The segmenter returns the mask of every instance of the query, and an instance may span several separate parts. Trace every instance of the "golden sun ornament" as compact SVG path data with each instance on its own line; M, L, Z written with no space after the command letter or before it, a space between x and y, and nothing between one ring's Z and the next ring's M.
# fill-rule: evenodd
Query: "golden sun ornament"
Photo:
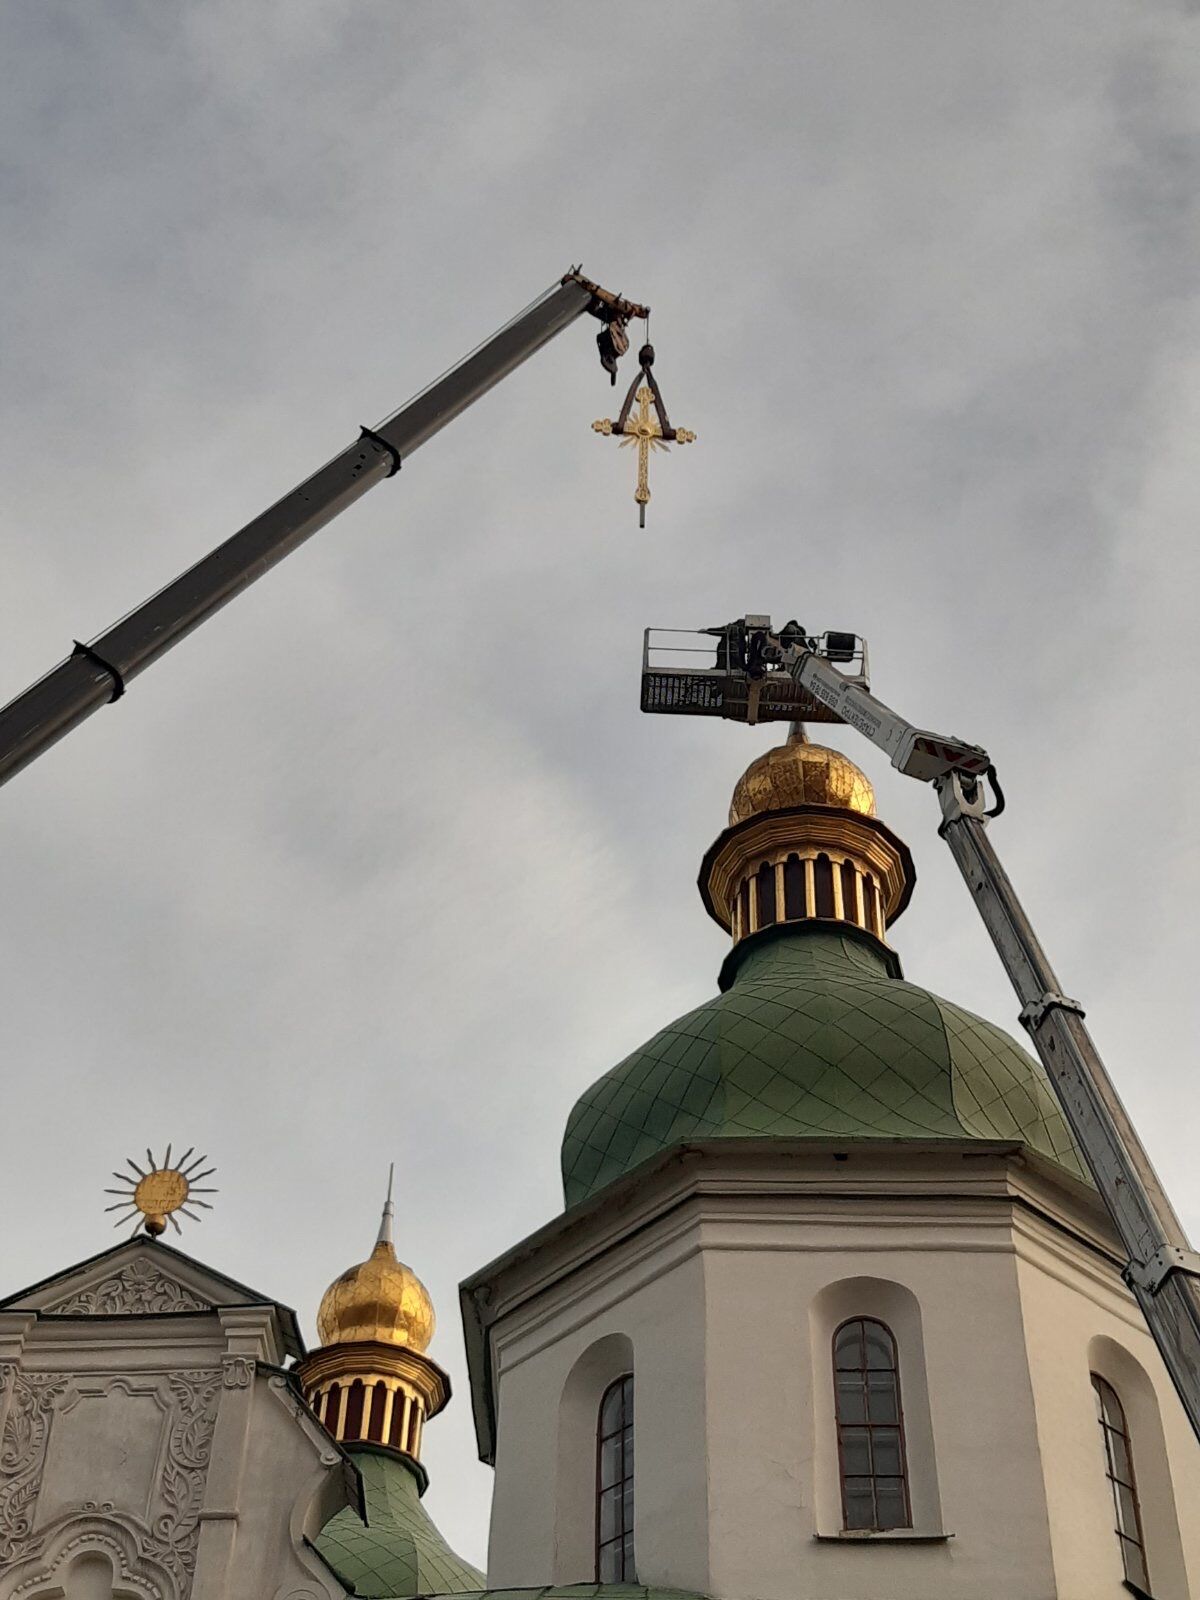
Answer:
M121 1212L113 1226L120 1227L133 1221L133 1234L142 1229L153 1238L162 1235L169 1221L177 1233L181 1231L175 1213L180 1212L190 1220L202 1220L189 1206L213 1209L209 1203L197 1196L219 1192L211 1187L198 1188L198 1181L215 1173L215 1166L200 1171L207 1156L194 1157L193 1146L172 1166L170 1146L161 1162L157 1161L150 1149L146 1151L148 1168L144 1169L130 1158L125 1160L135 1176L119 1172L112 1174L126 1189L106 1188L104 1193L122 1197L104 1210Z

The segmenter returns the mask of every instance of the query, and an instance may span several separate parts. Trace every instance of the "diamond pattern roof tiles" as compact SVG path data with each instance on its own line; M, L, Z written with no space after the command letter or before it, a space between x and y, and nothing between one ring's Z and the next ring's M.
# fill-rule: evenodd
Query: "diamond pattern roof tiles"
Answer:
M483 1575L452 1552L422 1506L417 1478L405 1461L389 1452L355 1450L354 1455L363 1480L367 1517L365 1526L351 1507L344 1508L331 1519L316 1540L318 1551L354 1594L384 1600L409 1600L413 1597L480 1590L485 1582Z
M562 1146L565 1203L575 1205L669 1146L698 1138L829 1137L1020 1139L1080 1177L1086 1175L1043 1069L1001 1029L924 990L892 976L880 950L852 934L811 925L785 927L747 952L729 989L673 1023L589 1088L572 1112Z

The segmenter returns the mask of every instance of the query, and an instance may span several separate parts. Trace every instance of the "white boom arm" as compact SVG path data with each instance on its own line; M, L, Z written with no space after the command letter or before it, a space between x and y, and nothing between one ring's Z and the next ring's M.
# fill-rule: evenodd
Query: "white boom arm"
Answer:
M762 659L786 670L804 690L887 753L896 769L936 786L944 815L939 831L948 843L1023 1007L1020 1014L1059 1097L1064 1114L1129 1257L1123 1276L1139 1303L1196 1434L1200 1438L1200 1258L1193 1251L1086 1028L1080 1003L1066 997L986 833L987 820L1004 806L989 757L978 747L918 730L812 649L810 641L788 644L770 635ZM994 811L985 811L984 774L1000 799Z
M839 720L857 729L886 753L897 770L922 781L935 781L949 771L959 771L975 778L985 775L990 765L986 751L955 738L945 738L913 727L858 683L847 680L827 659L807 649L780 650L779 659L804 690L828 707Z

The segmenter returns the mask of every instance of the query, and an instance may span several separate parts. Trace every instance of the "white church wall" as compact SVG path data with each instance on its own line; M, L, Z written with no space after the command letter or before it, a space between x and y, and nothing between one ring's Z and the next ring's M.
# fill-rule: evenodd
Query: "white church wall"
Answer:
M1155 1600L1191 1600L1200 1590L1200 1454L1167 1375L1133 1301L1111 1268L1080 1246L1035 1220L1024 1219L1021 1227L1020 1285L1034 1387L1041 1459L1060 1600L1124 1600L1127 1595L1090 1376L1093 1371L1110 1381L1126 1412L1139 1491L1151 1587Z
M595 1558L595 1503L597 1460L596 1442L597 1420L603 1396L611 1383L626 1374L635 1374L634 1404L638 1401L633 1342L627 1335L612 1333L597 1340L586 1349L569 1371L559 1402L557 1456L555 1478L555 1523L554 1582L589 1581L578 1576L593 1573Z
M861 1202L845 1215L787 1217L759 1201L743 1219L723 1218L704 1257L709 1318L706 1356L711 1470L711 1560L715 1593L789 1600L798 1590L819 1600L943 1600L1040 1600L1053 1594L1048 1525L1036 1471L1036 1435L1012 1260L990 1217L930 1214L922 1205L898 1219L894 1200L885 1214ZM898 1345L902 1403L909 1422L908 1463L914 1515L912 1529L879 1534L843 1533L833 1392L832 1335L843 1319L876 1315L890 1327Z
M702 1275L689 1228L651 1249L644 1238L618 1262L608 1257L573 1276L560 1295L540 1297L504 1318L495 1335L498 1392L497 1449L488 1574L491 1587L594 1581L596 1428L600 1399L609 1380L633 1370L636 1455L635 1542L639 1582L708 1592L706 1446L704 1420L704 1304ZM564 1452L571 1441L581 1453L569 1464Z
M1129 1429L1132 1456L1148 1561L1152 1575L1152 1587L1157 1600L1186 1600L1190 1593L1175 1486L1175 1477L1164 1431L1160 1400L1147 1370L1125 1345L1103 1333L1088 1340L1087 1369L1111 1384L1122 1406ZM1097 1459L1100 1455L1100 1431L1097 1423L1093 1437ZM1179 1483L1186 1493L1187 1473L1181 1460ZM1177 1408L1173 1393L1163 1396L1171 1413ZM1193 1516L1200 1508L1200 1502L1192 1495ZM1143 1344L1143 1338L1127 1339L1129 1343ZM1193 1491L1200 1488L1193 1480Z
M736 1600L880 1600L1125 1600L1088 1371L1101 1360L1128 1408L1143 1493L1154 1600L1192 1600L1196 1585L1198 1450L1117 1270L1103 1219L1088 1193L1005 1148L859 1151L836 1163L831 1153L723 1151L672 1161L581 1223L562 1222L489 1272L492 1353L499 1400L490 1582L507 1586L594 1579L595 1417L605 1384L631 1365L635 1381L637 1579ZM832 1370L832 1337L840 1322L855 1316L878 1317L897 1339L914 1527L876 1534L843 1532Z

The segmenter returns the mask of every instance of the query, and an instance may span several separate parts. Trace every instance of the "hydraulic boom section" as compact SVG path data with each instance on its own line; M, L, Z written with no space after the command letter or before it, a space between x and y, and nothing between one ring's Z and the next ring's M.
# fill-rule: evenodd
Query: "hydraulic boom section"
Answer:
M616 362L628 346L627 321L647 316L649 308L612 294L573 269L462 360L373 428L362 427L357 438L310 477L90 643L75 642L72 654L0 710L0 785L103 705L120 697L129 681L376 484L394 475L409 456L580 316L588 312L602 323L597 339L602 366L615 376Z
M643 659L642 710L719 716L751 722L789 717L849 724L884 751L899 772L933 784L941 803L940 835L946 840L1022 1005L1020 1014L1060 1100L1062 1110L1128 1256L1124 1279L1137 1299L1195 1432L1200 1439L1200 1265L1085 1025L1082 1006L1066 996L987 834L987 822L1004 808L1003 796L987 753L978 746L915 728L870 692L866 643L852 633L809 634L796 622L775 630L767 616L749 615L735 623L689 635L648 629Z

